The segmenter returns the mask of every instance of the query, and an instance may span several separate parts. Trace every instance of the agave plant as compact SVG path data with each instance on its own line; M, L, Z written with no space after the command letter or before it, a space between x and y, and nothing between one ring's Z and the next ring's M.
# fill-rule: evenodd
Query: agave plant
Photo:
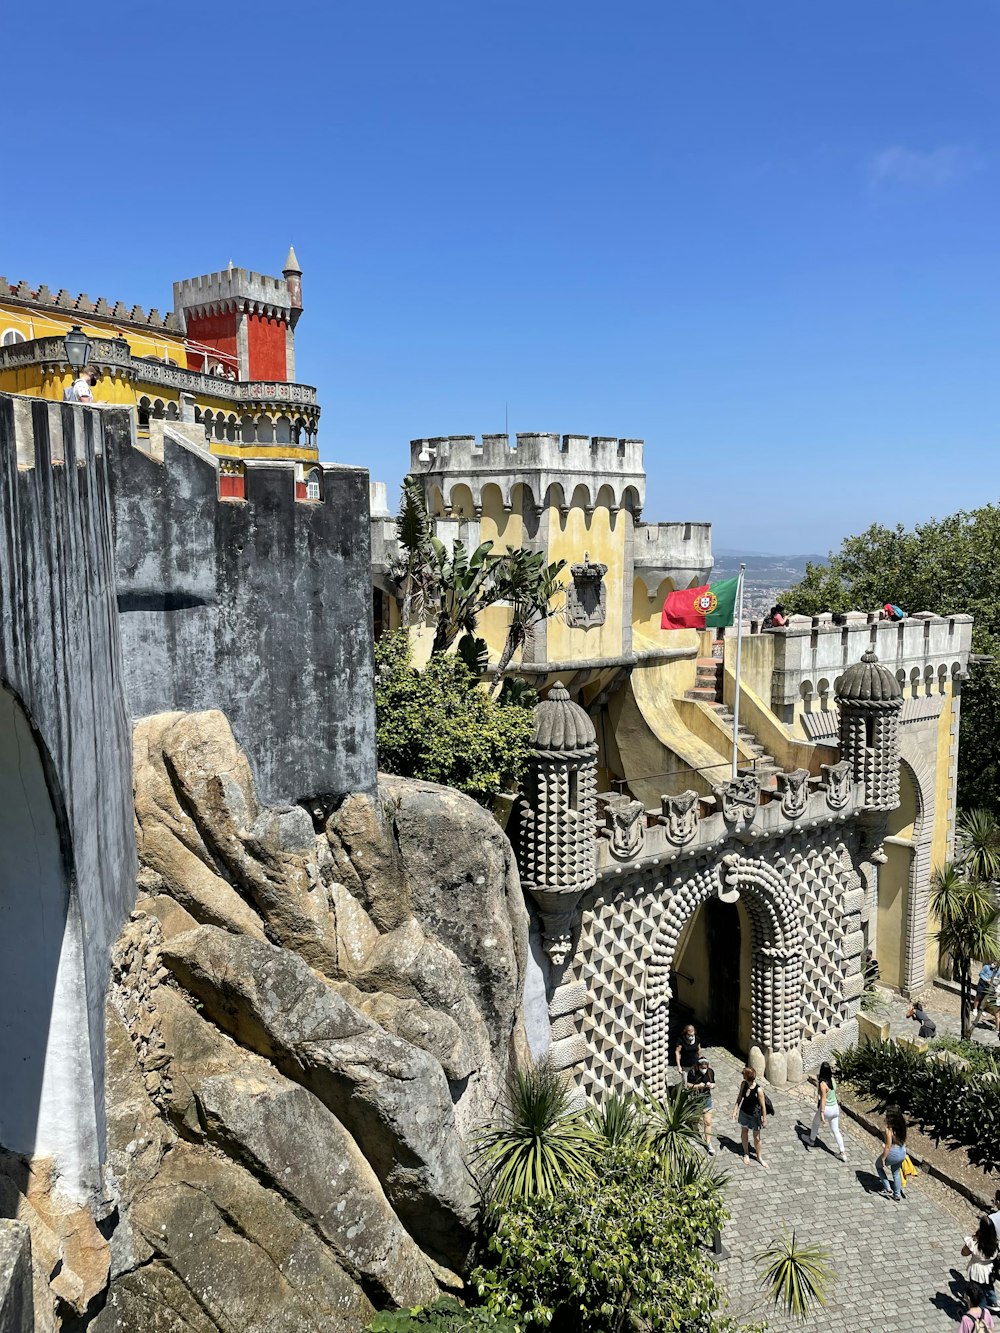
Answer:
M782 1309L793 1318L806 1319L812 1312L814 1305L825 1305L826 1287L832 1276L829 1253L819 1246L799 1244L794 1228L790 1235L787 1231L755 1256L755 1261L766 1266L759 1274L759 1285L769 1289L769 1294L776 1309Z
M552 1194L559 1188L593 1179L599 1141L583 1113L571 1111L569 1089L561 1074L545 1062L528 1070L516 1072L508 1090L502 1123L477 1135L473 1154L484 1192L492 1203L503 1204L513 1199Z
M699 1155L704 1098L685 1085L679 1084L668 1090L662 1099L649 1096L647 1107L648 1132L651 1149L665 1174L671 1175L682 1168L684 1164Z

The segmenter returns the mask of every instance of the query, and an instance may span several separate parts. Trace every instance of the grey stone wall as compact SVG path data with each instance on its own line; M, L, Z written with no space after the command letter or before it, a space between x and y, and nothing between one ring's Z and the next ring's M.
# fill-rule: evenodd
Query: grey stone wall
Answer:
M103 1140L104 1001L109 949L134 898L135 862L131 784L131 741L116 613L112 514L107 476L107 451L101 414L78 405L50 403L0 394L0 682L17 696L36 733L61 834L67 877L79 909L92 1068L98 1072L93 1089L80 1089L80 1097L93 1096L97 1132Z
M32 1333L35 1327L32 1283L30 1233L27 1224L12 1220L0 1219L0 1333Z
M374 723L368 473L361 469L324 465L322 501L296 501L293 463L247 463L245 501L218 500L217 460L166 426L162 460L132 446L127 413L105 413L106 429L113 439L111 478L115 511L118 600L129 706L134 717L170 710L223 709L252 763L261 798L268 803L292 802L307 796L374 790L376 769Z

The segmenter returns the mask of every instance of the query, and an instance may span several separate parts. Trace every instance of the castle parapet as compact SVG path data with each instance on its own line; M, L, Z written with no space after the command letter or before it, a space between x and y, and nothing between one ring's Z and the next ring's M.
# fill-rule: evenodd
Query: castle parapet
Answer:
M671 578L676 589L707 582L714 563L711 544L712 526L709 522L663 522L654 524L637 524L634 537L634 564L636 572L642 579L650 596L654 595L664 579Z
M499 489L504 507L512 507L515 486L524 484L536 508L552 503L563 509L576 505L591 509L602 503L615 510L626 508L637 520L645 500L645 474L643 468L643 440L625 438L541 433L518 433L512 445L507 434L484 435L480 441L473 435L430 437L410 441L410 472L422 479L429 501L436 487L447 510L451 508L456 487L468 487L475 507L482 507L484 490L491 484Z
M827 711L840 676L870 648L899 681L905 700L943 695L949 683L961 681L967 673L972 643L972 616L961 614L944 617L928 612L915 612L901 621L878 620L877 613L847 612L843 624L834 624L830 614L813 618L792 616L788 627L764 633L759 639L770 644L772 656L771 706L776 715L789 722L794 706L802 700L808 709Z

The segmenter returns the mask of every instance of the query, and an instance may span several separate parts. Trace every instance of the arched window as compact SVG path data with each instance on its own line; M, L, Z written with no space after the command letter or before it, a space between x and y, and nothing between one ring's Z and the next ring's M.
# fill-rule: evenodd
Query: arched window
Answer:
M0 340L0 345L7 347L22 343L26 341L24 334L20 331L16 329L11 328L4 331Z
M321 475L318 469L313 469L307 474L306 481L306 500L320 501L322 497Z

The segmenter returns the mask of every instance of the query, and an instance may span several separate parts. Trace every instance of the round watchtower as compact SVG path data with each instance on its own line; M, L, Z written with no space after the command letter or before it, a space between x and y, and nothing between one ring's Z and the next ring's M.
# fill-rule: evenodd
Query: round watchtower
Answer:
M869 810L890 811L899 806L899 720L903 702L900 685L893 673L879 663L876 654L870 648L857 663L848 668L835 684L835 694L840 716L840 745L842 758L851 764L852 780L864 782L865 806Z
M565 687L558 682L535 710L536 725L531 754L524 780L518 830L518 859L523 887L537 903L541 915L545 951L554 964L564 965L570 953L573 921L581 897L595 884L596 788L597 741L593 723L583 708L572 702Z

